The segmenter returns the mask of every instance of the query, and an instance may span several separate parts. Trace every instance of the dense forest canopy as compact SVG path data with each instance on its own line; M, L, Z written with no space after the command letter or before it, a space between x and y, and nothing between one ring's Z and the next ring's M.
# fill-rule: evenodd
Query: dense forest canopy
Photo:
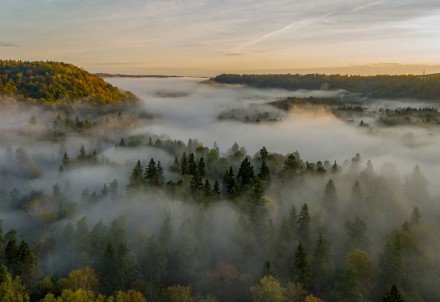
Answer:
M318 124L317 132L309 131L320 114L300 117L286 124L287 133L282 143L289 150L283 151L270 144L281 128L274 128L279 121L256 125L216 120L216 114L223 106L208 110L200 106L212 100L212 91L230 100L234 94L228 89L236 89L237 100L256 95L256 88L202 85L196 81L187 88L183 79L129 79L146 91L145 106L120 106L121 110L102 110L102 106L93 106L87 111L76 105L69 110L50 110L18 101L0 113L0 300L56 302L292 302L439 301L440 295L439 219L439 191L433 190L437 173L430 173L425 160L436 169L436 152L440 139L433 128L416 132L417 136L427 136L420 146L404 127L395 132L411 144L393 143L394 134L347 125L335 119ZM198 114L207 124L197 124L197 130L204 127L212 137L212 129L228 123L228 130L248 129L234 144L211 144L193 138L182 140L182 133L188 132ZM145 113L153 107L154 100L164 106L162 113L172 111L168 125L179 120L180 136L156 135L152 126L159 122ZM339 102L325 97L303 99L292 97L277 100L271 105L263 104L277 110L308 103L332 107ZM343 147L334 151L326 149L327 140L344 146L340 127L320 138L315 135L334 124L353 129L348 140L360 154ZM371 153L365 156L361 141L367 141L367 147L376 149L385 144L384 154L397 154L384 160ZM252 130L258 134L258 148L254 151L240 142L252 136ZM417 154L415 162L399 156L396 150ZM298 137L313 136L312 148L300 148L305 145ZM262 142L265 135L264 126L270 127L270 141ZM313 147L327 150L312 158ZM299 123L305 123L297 137L293 132ZM407 109L404 114L414 116L416 111ZM380 135L385 137L375 143L370 140ZM200 88L200 101L192 103ZM146 90L148 82L155 86L153 90ZM422 107L418 111L438 113ZM160 123L166 124L166 118L161 116ZM321 116L327 121L330 113Z
M48 62L39 61L33 62L6 60L0 60L0 94L14 96L21 100L34 101L34 100L49 103L68 100L73 101L83 100L88 102L101 104L110 103L110 104L135 99L135 96L129 92L125 92L107 83L102 79L84 70L73 65L59 62Z
M210 79L216 82L227 84L241 84L261 88L278 88L290 90L305 89L313 90L326 89L342 89L354 93L359 93L362 97L375 98L389 98L393 99L402 98L413 98L429 100L440 100L440 74L423 76L413 75L380 75L370 76L336 75L312 74L303 75L297 74L277 74L259 75L245 74L241 75L237 74L223 74Z

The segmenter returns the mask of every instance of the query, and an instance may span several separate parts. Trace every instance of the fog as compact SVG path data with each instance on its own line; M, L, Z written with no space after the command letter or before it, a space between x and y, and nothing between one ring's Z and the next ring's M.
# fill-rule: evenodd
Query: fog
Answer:
M440 164L438 160L440 133L438 126L359 127L358 123L342 121L328 110L320 108L292 109L277 121L253 123L218 119L221 113L233 109L250 112L255 104L263 104L284 97L335 97L342 91L292 91L252 88L235 85L217 85L198 78L109 78L108 82L138 95L139 103L112 108L76 106L64 111L14 103L11 99L0 114L0 218L5 232L14 227L18 232L17 238L28 240L39 259L39 276L63 278L73 269L89 266L96 270L103 281L101 290L106 293L119 289L136 288L153 302L162 287L180 284L191 285L196 296L214 295L221 301L251 301L249 287L259 281L264 261L271 260L275 271L283 287L294 278L288 268L297 245L303 242L310 259L321 234L330 242L331 258L338 270L344 269L345 255L354 248L364 249L374 263L375 277L368 282L379 280L376 288L365 294L367 300L380 297L388 283L380 284L385 273L381 260L384 253L384 243L396 232L407 232L402 237L409 254L414 246L418 256L408 256L409 270L404 290L419 292L427 302L440 296L440 292L425 279L440 280L439 265L438 215ZM110 243L120 255L127 247L125 265L134 267L132 271L116 270L122 281L112 287L105 280L112 277L103 268ZM197 166L203 156L206 169L204 179L210 181L208 192L201 193L203 183L195 183L197 172L182 172L183 152L189 158L192 153ZM372 110L379 108L424 107L434 105L413 100L378 100L362 104ZM306 203L310 212L310 234L302 238L294 208L299 214ZM267 150L268 179L261 178L264 189L258 197L256 177L264 160L259 152L264 145ZM163 168L163 180L150 184L144 177L152 159ZM366 226L362 232L363 242L352 243L347 225L359 218ZM252 182L246 185L239 175L246 158L252 168ZM228 192L224 174L230 168L238 185ZM417 265L423 268L426 288L419 287ZM285 167L292 152L296 162L293 174ZM136 165L140 161L142 184L136 187ZM36 294L41 289L26 280L25 285ZM414 218L415 206L420 210L423 224ZM334 292L329 289L325 295L335 302ZM210 192L216 180L220 192ZM416 243L408 239L410 235L419 236ZM222 277L231 282L224 285Z
M314 112L296 111L290 112L288 118L274 123L247 124L233 121L220 121L217 117L222 111L231 108L242 108L252 104L260 104L275 100L281 97L334 97L342 91L289 91L273 89L260 89L234 85L218 85L202 83L207 79L191 78L169 78L163 79L145 78L141 79L109 78L109 82L121 88L132 91L140 98L146 109L158 117L153 124L137 129L133 133L152 133L186 141L191 138L196 138L208 146L212 146L215 141L223 152L237 142L247 150L249 154L254 154L264 145L269 151L285 154L296 150L308 161L328 160L342 162L357 153L361 154L363 158L372 160L377 166L390 162L396 164L403 175L408 173L418 164L428 179L437 179L440 175L440 167L437 166L438 156L435 151L440 149L440 133L437 128L406 127L379 129L365 129L346 124L327 112ZM429 107L438 108L438 103L417 102L409 100L378 100L365 105L372 109L383 108L405 108L409 106L417 108ZM437 195L440 189L435 183L430 182L430 190ZM158 93L166 91L177 97L158 97Z

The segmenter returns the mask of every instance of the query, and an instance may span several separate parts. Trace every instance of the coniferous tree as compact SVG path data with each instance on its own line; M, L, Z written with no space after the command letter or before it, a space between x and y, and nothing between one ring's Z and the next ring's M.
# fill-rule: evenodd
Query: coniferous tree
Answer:
M144 175L147 185L152 186L156 186L157 184L158 177L158 173L157 169L156 164L153 158L151 158L145 171Z
M195 157L192 151L189 155L188 164L188 174L193 175L195 175L194 174L198 167L197 168L197 164L195 160ZM199 170L199 174L200 176L200 172Z
M115 199L117 197L118 193L118 183L116 179L114 179L110 184L109 191L112 198Z
M310 240L310 217L307 203L305 203L301 208L300 215L299 213L297 225L298 223L298 231L299 239L303 244L306 248L309 248Z
M203 187L204 196L207 197L209 197L210 196L212 191L210 183L208 179L206 179L204 184Z
M239 170L237 174L237 180L241 186L245 187L250 185L253 183L254 179L254 174L253 167L250 162L248 158L245 158L241 164Z
M299 167L298 161L297 160L293 154L289 154L287 157L286 161L284 162L284 166L281 172L281 176L285 179L289 179L293 177L296 174Z
M272 266L272 262L270 260L266 260L263 265L263 266L261 274L261 278L267 276L271 276L276 278L276 275L274 270Z
M164 185L165 181L163 168L160 161L158 161L157 166L157 186L162 187Z
M270 182L270 171L266 163L265 157L262 161L262 162L259 173L258 172L258 177L259 179L267 184L271 183Z
M403 246L398 234L391 240L386 241L384 247L383 251L379 257L379 266L381 271L379 279L381 287L388 287L394 284L400 286L403 278L404 273L403 258Z
M330 248L328 243L326 239L321 234L316 245L313 255L313 259L311 267L312 283L312 287L314 288L314 292L319 295L328 288L325 288L329 285L333 271L333 265L331 261Z
M84 160L86 157L85 149L83 145L81 145L78 157L79 160Z
M223 185L224 191L228 197L234 197L235 195L235 180L233 170L231 166L228 171L227 169L226 171L223 180Z
M337 194L335 185L332 179L329 179L329 180L326 185L324 193L323 204L326 209L330 212L333 213L336 211L337 207Z
M194 197L199 197L201 192L203 189L203 184L202 179L199 173L198 169L195 169L193 176L190 183L190 190Z
M289 271L289 276L290 280L300 283L307 291L310 284L310 270L309 263L307 259L307 254L301 242L298 246L294 255L293 263L290 264Z
M395 284L393 284L390 289L390 290L386 292L382 300L384 302L404 302L404 301L400 293Z
M69 164L70 160L66 151L63 156L62 163L63 166L65 167Z
M220 191L220 187L218 182L217 179L214 183L214 185L212 191L213 195L215 196L219 196L221 192Z
M202 157L200 157L197 167L198 167L199 171L201 177L205 177L206 176L205 165L204 158Z
M138 189L141 188L144 182L143 173L143 169L140 160L138 160L136 165L133 169L130 176L130 180L128 186L128 188Z
M184 175L185 175L189 173L188 166L188 161L187 157L186 152L183 152L183 153L181 161L181 174Z

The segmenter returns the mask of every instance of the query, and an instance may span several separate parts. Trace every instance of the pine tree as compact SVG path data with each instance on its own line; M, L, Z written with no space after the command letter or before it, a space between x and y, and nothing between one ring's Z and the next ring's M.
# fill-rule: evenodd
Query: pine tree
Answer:
M118 183L116 179L115 179L110 183L110 187L109 190L110 194L113 199L117 197L118 191Z
M143 185L144 181L143 175L143 169L140 160L138 160L136 165L133 169L131 174L129 184L128 183L128 188L131 188L138 189Z
M157 169L156 164L153 158L151 158L146 169L144 174L144 178L146 181L147 185L151 186L155 186L157 185L158 177L158 173Z
M233 170L231 166L228 171L227 169L226 171L223 180L223 185L224 191L228 197L232 197L236 194L234 194L235 184L235 180Z
M300 241L301 242L303 243L306 248L309 248L310 240L310 229L309 231L310 225L310 219L307 202L302 207L298 219L298 233Z
M186 152L183 152L182 158L181 161L181 174L184 175L188 174L188 162Z
M270 260L266 260L263 265L263 266L261 274L261 278L267 276L271 276L276 278L276 275L274 270L272 266L272 262Z
M237 174L237 180L241 186L245 187L252 184L254 180L254 174L253 167L250 162L248 158L245 158L242 162L240 166L239 170Z
M195 160L195 157L192 151L189 155L188 164L188 174L193 175L195 175L194 174L198 167L197 168L197 164ZM200 172L199 170L199 174L200 176Z
M66 151L63 156L62 163L63 166L65 167L69 164L70 160Z
M333 266L331 262L330 248L328 243L326 239L321 234L316 245L313 255L313 259L311 271L312 271L312 284L316 294L320 294L330 282L333 271Z
M262 162L259 173L258 172L258 177L259 179L267 184L271 183L270 182L270 171L266 163L265 157L262 161Z
M216 180L213 187L212 192L214 196L219 196L221 192L220 193L220 189L218 181Z
M302 244L300 242L295 253L293 262L289 268L289 274L290 280L297 282L303 285L303 287L308 291L310 280L310 271L309 264L307 258L307 254Z
M160 161L158 161L157 166L157 186L162 187L164 185L165 181L163 168Z
M403 246L401 240L397 234L394 239L386 241L385 243L383 252L379 255L379 266L381 271L380 278L380 284L383 286L390 286L393 284L400 285L402 281L404 273L403 256Z
M205 168L205 164L204 159L202 156L199 160L198 166L199 172L201 177L205 177L206 173Z
M324 193L323 204L326 209L330 212L333 213L335 212L337 208L337 203L336 205L337 199L337 194L335 185L332 179L329 179L329 180L326 185Z
M395 284L393 284L388 292L386 292L382 300L384 302L404 302L404 301L400 293Z
M85 149L83 145L81 145L81 146L78 157L79 160L84 160L86 158Z
M203 188L203 184L202 179L199 173L198 169L195 169L193 176L190 183L190 190L194 197L199 197L200 193L201 192Z
M212 191L211 192L211 187L210 183L208 179L206 179L203 187L204 196L207 197L209 197L210 196Z
M298 161L297 160L293 154L289 154L287 157L286 161L284 162L284 166L282 171L281 172L281 176L285 179L289 179L293 177L296 173L299 167Z

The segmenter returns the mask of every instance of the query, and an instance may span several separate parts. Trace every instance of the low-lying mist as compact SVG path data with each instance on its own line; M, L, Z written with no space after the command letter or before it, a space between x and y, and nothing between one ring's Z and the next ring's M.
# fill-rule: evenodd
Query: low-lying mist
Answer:
M136 289L150 301L169 301L163 289L178 285L189 286L196 301L251 301L265 276L276 277L287 300L304 301L305 294L313 294L329 301L351 301L349 297L362 297L363 301L379 300L392 284L397 284L408 301L433 301L440 297L436 284L440 277L438 205L440 194L436 181L440 176L438 157L440 134L438 126L360 127L358 123L343 121L324 108L295 108L285 113L280 121L248 123L219 119L219 114L231 109L249 110L251 104L263 104L285 97L337 97L342 91L290 91L211 84L195 78L109 78L110 83L136 94L141 100L128 108L76 107L64 111L10 102L0 114L0 217L3 224L0 246L13 246L15 237L29 241L33 253L40 259L25 270L19 269L13 261L0 253L0 259L14 273L20 276L36 302L49 292L43 285L47 275L55 280L54 291L63 289L63 279L73 270L86 267L94 269L100 279L98 291L107 294L120 290ZM303 276L298 270L297 256L302 251L309 271ZM398 106L396 101L381 100L364 106ZM398 259L399 274L393 272L394 259ZM365 263L366 271L358 272Z
M440 134L437 128L404 127L375 129L361 128L342 122L326 111L290 111L288 118L279 122L251 124L220 120L216 116L227 108L242 108L250 104L261 104L282 97L336 97L341 91L290 91L271 89L259 89L237 85L214 85L201 83L204 79L191 78L143 79L109 78L112 84L135 93L142 101L146 109L158 117L153 124L137 129L133 133L139 134L148 132L186 141L191 138L196 138L209 147L216 143L224 152L236 142L247 149L250 154L254 154L263 146L274 152L285 154L296 150L309 161L325 160L342 162L357 152L379 166L390 161L399 167L399 173L408 174L415 165L419 165L428 178L433 180L440 176L440 170L435 164L438 157L435 151L440 147ZM413 106L417 108L424 107L435 107L436 103L410 101L380 100L365 104L374 108L393 108ZM184 96L171 98L157 97L157 91L167 91L184 94ZM430 189L437 195L440 191L434 183L430 182Z

